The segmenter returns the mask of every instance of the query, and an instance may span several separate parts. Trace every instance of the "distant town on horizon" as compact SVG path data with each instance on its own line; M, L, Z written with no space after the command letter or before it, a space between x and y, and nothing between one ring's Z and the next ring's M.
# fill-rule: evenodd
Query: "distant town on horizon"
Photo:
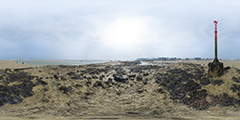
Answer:
M142 61L149 61L160 60L164 60L162 61L167 60L212 60L215 58L203 58L199 57L189 58L185 58L171 57L159 57L155 58L138 58L135 60ZM240 60L240 59L228 59L231 60ZM218 59L221 60L226 60L224 59Z

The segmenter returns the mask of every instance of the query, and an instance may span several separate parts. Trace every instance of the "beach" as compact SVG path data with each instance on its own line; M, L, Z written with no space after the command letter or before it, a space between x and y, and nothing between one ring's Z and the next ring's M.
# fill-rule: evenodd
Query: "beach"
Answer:
M223 60L224 67L230 66L224 70L224 75L216 78L208 75L208 60L158 61L121 61L102 63L83 65L51 65L39 66L17 63L17 61L4 61L0 61L1 86L0 107L0 119L6 119L10 120L17 119L35 119L39 120L56 119L87 119L105 119L136 120L140 119L163 120L174 120L178 119L191 120L229 120L227 119L235 120L240 119L240 97L240 61L228 60Z

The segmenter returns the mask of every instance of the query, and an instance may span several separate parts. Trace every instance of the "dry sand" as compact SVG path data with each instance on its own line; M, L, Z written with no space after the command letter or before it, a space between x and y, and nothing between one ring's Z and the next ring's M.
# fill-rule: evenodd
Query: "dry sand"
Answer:
M195 68L192 71L199 67L194 64L200 64L206 72L208 61L177 61L177 63L173 62L156 62L158 67L154 68L153 66L147 67L137 68L138 65L127 64L120 66L116 66L123 63L113 63L79 66L58 66L60 67L51 66L35 67L31 65L26 65L18 63L15 61L0 61L1 74L4 80L0 84L4 86L10 87L22 84L26 86L30 85L29 81L35 85L26 93L30 95L29 91L33 91L33 95L23 97L26 91L19 89L17 90L22 91L20 97L24 98L19 104L12 104L6 103L0 107L0 119L9 120L37 119L50 120L71 120L78 119L82 120L95 119L104 120L102 119L137 120L141 119L160 120L178 120L240 120L239 107L237 106L228 106L220 107L222 101L217 105L206 108L208 109L200 110L190 106L195 104L188 105L173 99L172 100L170 94L172 90L168 90L158 83L156 83L156 76L160 74L168 74L167 71L170 70L180 69L192 73L190 68ZM225 66L233 67L225 74L220 78L213 78L211 82L221 79L225 82L221 86L212 84L202 85L202 89L206 89L208 94L217 96L227 92L230 97L238 99L237 92L232 92L231 89L232 84L240 85L232 80L232 76L239 76L235 69L240 69L240 61L232 61L228 60L224 62ZM11 80L11 78L19 79L24 78L23 80L18 80L8 83L5 81L7 78ZM211 103L212 99L206 97L207 102ZM121 74L122 76L114 78L114 74L117 75ZM3 69L10 68L10 72ZM35 76L34 78L30 79L29 76ZM194 79L195 82L200 84L200 82ZM171 75L178 75L178 73L174 74L174 71ZM24 82L25 78L30 80ZM30 68L28 69L18 69L20 68ZM114 80L119 77L119 81ZM10 76L14 74L19 76ZM192 67L192 64L186 64L189 63L194 63ZM186 95L191 95L190 92ZM135 70L136 72L130 71Z
M10 68L11 69L18 68L33 67L35 66L33 65L29 65L25 64L17 63L17 60L0 60L0 69Z

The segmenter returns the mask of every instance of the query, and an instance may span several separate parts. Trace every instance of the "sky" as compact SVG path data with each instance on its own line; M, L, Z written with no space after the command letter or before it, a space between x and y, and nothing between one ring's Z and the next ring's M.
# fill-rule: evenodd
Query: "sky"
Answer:
M58 59L79 60L132 60L138 58L169 57L192 58L196 57L209 58L214 58L214 26L213 21L218 19L218 57L221 59L240 59L240 1L236 0L0 0L0 59L39 59L54 60Z

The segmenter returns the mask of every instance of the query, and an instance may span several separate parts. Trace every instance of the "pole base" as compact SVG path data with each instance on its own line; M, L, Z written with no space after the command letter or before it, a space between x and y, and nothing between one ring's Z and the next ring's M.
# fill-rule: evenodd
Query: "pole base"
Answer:
M210 75L214 77L219 77L223 75L223 71L224 67L223 69L223 63L221 62L217 62L213 61L215 62L210 62L208 65L209 68L208 73Z

